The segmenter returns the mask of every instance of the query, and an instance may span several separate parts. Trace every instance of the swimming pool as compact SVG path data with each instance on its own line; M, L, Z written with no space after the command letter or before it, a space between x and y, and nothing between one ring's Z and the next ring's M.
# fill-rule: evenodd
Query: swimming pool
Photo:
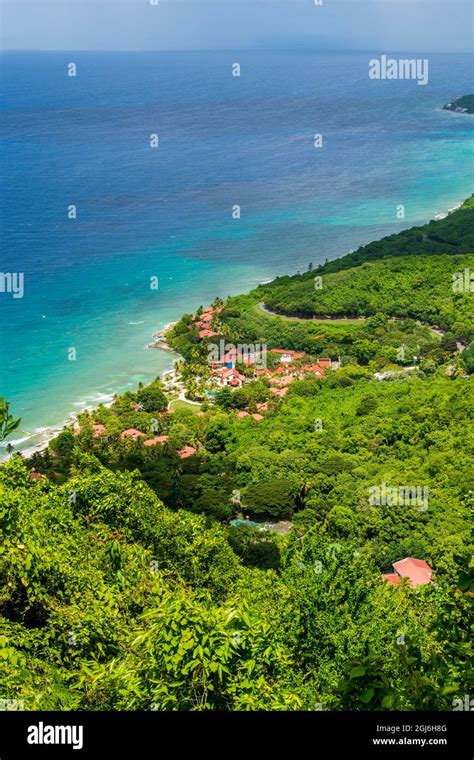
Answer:
M244 525L252 527L256 527L258 528L262 527L261 524L247 520L243 520L238 519L234 520L233 520L231 524L236 527L238 527Z

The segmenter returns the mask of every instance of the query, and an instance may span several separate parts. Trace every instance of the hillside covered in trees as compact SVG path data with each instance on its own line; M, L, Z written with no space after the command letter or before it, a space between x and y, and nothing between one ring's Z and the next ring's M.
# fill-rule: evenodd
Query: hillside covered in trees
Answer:
M443 109L458 112L462 112L470 114L474 114L474 94L468 94L452 100L448 103L443 106Z
M339 271L365 262L383 258L400 257L418 255L457 254L472 253L474 249L474 194L462 204L459 209L440 220L433 220L423 226L416 226L365 245L354 252L324 264L320 268L321 272Z
M169 408L167 390L161 381L116 398L111 406L80 415L77 426L64 429L48 448L25 461L18 453L0 467L0 673L6 698L24 701L25 709L140 710L452 710L453 699L469 693L469 615L472 604L472 542L468 517L473 508L472 363L473 296L466 273L474 270L473 207L470 203L444 220L393 236L315 271L278 280L221 304L210 320L213 338L200 337L192 315L185 315L167 338L183 358L178 370L194 403ZM260 342L269 348L268 367L276 373L282 360L269 349L300 351L311 366L322 356L335 364L314 376L301 370L282 394L272 392L271 378L238 364L245 378L241 388L209 388L209 345L220 340L236 343ZM421 559L433 570L431 582L413 588L405 578L396 587L380 577L406 556ZM5 437L14 424L4 404L0 429ZM373 496L392 487L391 498Z

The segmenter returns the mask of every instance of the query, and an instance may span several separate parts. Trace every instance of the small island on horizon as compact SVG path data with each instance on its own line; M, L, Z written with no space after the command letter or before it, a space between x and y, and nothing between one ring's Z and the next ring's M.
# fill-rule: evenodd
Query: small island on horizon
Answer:
M453 99L444 105L443 105L442 109L451 111L459 113L463 113L474 114L474 94L468 94L455 99Z

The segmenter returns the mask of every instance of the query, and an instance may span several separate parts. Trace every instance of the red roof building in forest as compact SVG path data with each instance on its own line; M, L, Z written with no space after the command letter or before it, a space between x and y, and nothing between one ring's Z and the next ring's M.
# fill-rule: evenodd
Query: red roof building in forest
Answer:
M195 447L191 446L184 446L178 453L178 454L181 459L185 459L190 457L194 455L195 454L197 450Z
M236 387L241 387L246 380L246 377L235 369L231 368L221 368L213 371L213 375L221 387L227 386Z
M131 428L133 429L128 429L123 431L120 435L121 440L122 439L129 438L137 439L139 437L145 437L144 433L136 429Z
M325 357L319 357L317 361L318 365L323 368L331 368L332 362L333 361L329 358Z
M199 338L201 339L205 338L214 337L218 335L218 333L210 329L206 328L205 328L201 330L200 330L198 334Z
M169 437L166 435L160 435L148 440L144 441L144 445L148 447L153 446L157 444L163 444L167 442L168 442Z
M280 361L283 362L288 362L294 360L301 359L305 356L305 352L299 352L291 350L283 349L271 349L271 353L278 354L281 356Z
M295 378L293 376L287 375L283 375L285 376L271 378L270 380L270 384L275 385L279 387L284 387L289 385L293 382Z
M393 562L394 573L382 574L382 579L396 586L399 585L402 578L408 578L410 585L414 587L427 584L431 582L432 570L428 564L423 560L409 557L394 563Z
M269 388L270 392L279 397L282 398L285 396L288 391L288 387L284 387L279 389L273 387Z
M305 365L301 367L301 371L305 374L312 374L316 377L320 377L320 378L324 377L324 369L317 364L310 365Z

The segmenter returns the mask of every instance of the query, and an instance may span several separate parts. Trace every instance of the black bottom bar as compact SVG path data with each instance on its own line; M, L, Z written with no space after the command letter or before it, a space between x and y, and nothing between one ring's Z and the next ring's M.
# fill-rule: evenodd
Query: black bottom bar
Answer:
M332 752L349 756L439 758L472 759L472 716L471 712L379 713L337 713L333 712L289 713L180 713L1 712L0 717L0 760L16 760L23 757L132 758L169 756L171 751L180 758L187 751L193 756L220 757L240 751L247 756L250 748L268 751L277 750L280 756L292 746L291 755L304 750L305 756L325 758Z

